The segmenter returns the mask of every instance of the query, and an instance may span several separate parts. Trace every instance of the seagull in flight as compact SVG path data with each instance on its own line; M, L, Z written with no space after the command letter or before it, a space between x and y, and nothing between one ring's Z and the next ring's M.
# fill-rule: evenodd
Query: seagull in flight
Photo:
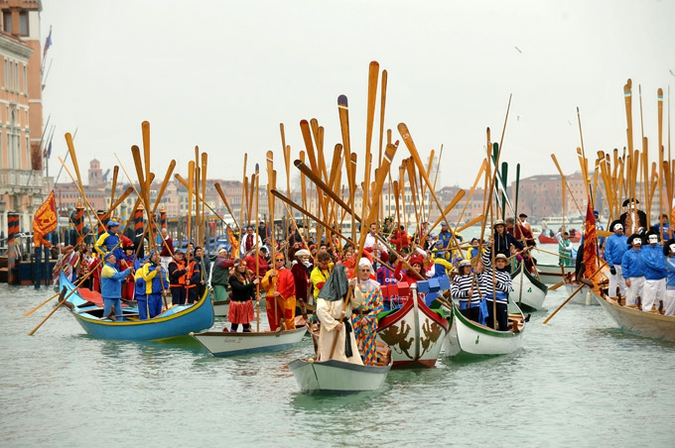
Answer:
M669 70L669 71L671 75L675 76L675 71L674 73L672 69Z
M518 51L518 52L522 54L522 51L516 46L513 47ZM672 74L672 71L671 72Z

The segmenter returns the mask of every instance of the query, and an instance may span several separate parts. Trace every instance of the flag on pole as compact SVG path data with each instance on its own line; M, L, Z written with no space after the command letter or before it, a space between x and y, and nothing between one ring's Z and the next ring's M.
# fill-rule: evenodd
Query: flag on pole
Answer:
M583 252L584 274L585 278L589 278L594 274L597 269L597 265L598 257L597 258L598 246L596 223L591 201L589 199L588 203L586 216L584 237Z
M231 245L231 253L233 258L235 258L235 254L238 254L239 250L239 242L235 236L234 233L230 227L229 226L227 227L228 239Z
M47 199L39 208L34 215L33 226L33 232L34 244L37 248L42 245L46 247L51 247L51 243L44 238L49 233L56 229L58 222L54 193L52 189Z
M43 59L44 59L49 48L51 47L52 43L52 37L51 39L52 33L52 26L50 26L49 34L48 35L45 41L44 47L43 50Z

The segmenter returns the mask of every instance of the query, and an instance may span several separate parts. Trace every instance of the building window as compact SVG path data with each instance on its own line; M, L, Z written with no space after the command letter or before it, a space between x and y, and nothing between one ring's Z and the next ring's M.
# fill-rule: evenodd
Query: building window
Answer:
M28 93L27 82L27 68L25 64L23 67L23 92Z
M7 87L8 85L8 63L7 59L4 59L4 86Z
M4 21L3 26L4 31L10 34L12 34L12 17L11 12L7 11L3 14Z
M20 32L20 36L28 36L29 34L29 28L28 11L21 11L19 16Z

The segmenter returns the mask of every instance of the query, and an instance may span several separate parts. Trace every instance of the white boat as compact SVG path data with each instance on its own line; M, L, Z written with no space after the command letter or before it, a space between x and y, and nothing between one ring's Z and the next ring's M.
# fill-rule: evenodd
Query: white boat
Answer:
M382 313L378 320L377 339L391 348L394 367L434 367L442 349L442 344L450 325L447 319L426 305L422 294L418 294L418 289L430 289L426 287L433 283L438 284L438 280L432 279L428 282L421 281L408 288L406 283L390 285L383 289L383 293L391 303L395 293L396 300L403 300L402 306L392 311ZM435 294L439 289L437 285L430 288Z
M515 303L509 302L509 324L511 329L507 331L498 331L467 318L460 312L457 301L453 301L453 320L451 328L443 344L444 352L447 356L454 357L465 355L500 355L512 353L521 348L525 319L522 312Z
M334 360L316 362L312 359L305 360L298 359L288 364L300 388L301 392L311 394L316 393L345 394L376 390L382 387L392 364L391 359L388 366L374 366L360 365Z
M219 301L214 301L213 303L214 311L214 315L217 317L226 317L228 314L230 301L229 300Z
M292 330L256 332L218 332L210 331L190 334L196 339L215 356L220 357L233 356L261 352L282 350L291 347L300 343L307 330L306 326Z
M548 291L548 287L537 279L525 269L522 263L518 270L512 273L511 293L509 295L509 299L514 301L522 309L526 311L535 311L543 309L543 303Z
M579 215L574 217L562 216L551 216L543 218L539 221L539 225L543 228L549 227L550 228L557 228L563 226L563 224L567 225L580 224L585 224L585 217Z
M561 269L560 265L554 264L547 264L537 263L537 268L539 276L539 280L543 283L547 285L552 285L561 282L563 279L563 269L565 274L573 273L575 270L575 266L565 266Z
M582 289L579 291L571 298L569 303L579 304L578 305L595 306L599 305L591 289L588 285L583 285ZM573 295L580 285L581 284L573 280L572 282L565 282L564 285L567 292L567 296Z
M601 306L623 330L642 336L671 342L675 342L675 317L662 315L658 313L644 312L636 308L630 308L619 304L614 300L607 297L605 290L599 290L596 286L592 291Z

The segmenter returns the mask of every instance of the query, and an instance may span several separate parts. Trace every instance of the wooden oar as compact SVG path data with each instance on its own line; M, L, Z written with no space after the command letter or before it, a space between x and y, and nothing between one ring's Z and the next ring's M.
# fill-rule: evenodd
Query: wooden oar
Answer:
M24 314L24 318L30 315L46 304L53 299L61 295L61 292L57 292L41 303L29 311ZM89 272L88 274L82 277L75 286L76 288L80 286L89 276Z
M563 281L561 281L557 283L556 284L551 286L552 287L548 287L548 291L556 290L562 286L563 286L565 282Z
M583 282L581 282L580 286L564 301L543 321L543 325L544 324L548 323L557 312L575 296L586 284ZM590 277L585 280L589 281L599 273L602 272L602 268L607 265L607 262L603 262Z

